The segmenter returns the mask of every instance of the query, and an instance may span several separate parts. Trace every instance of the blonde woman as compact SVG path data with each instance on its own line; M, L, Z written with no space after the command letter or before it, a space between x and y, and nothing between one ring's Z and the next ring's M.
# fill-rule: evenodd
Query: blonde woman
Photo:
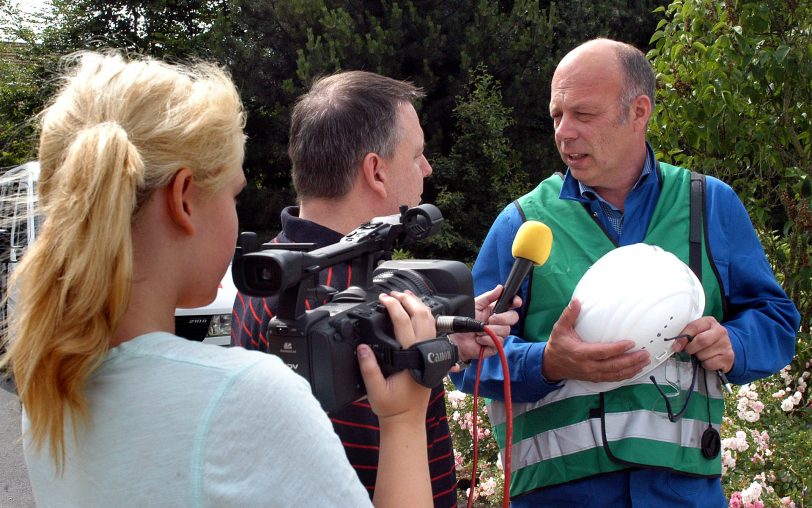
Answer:
M326 417L305 382L274 356L189 342L174 336L174 309L210 303L231 256L237 235L236 197L246 183L242 170L244 113L235 86L223 71L211 65L176 66L145 58L130 60L115 54L82 53L69 57L60 90L41 115L39 202L44 219L38 239L23 258L11 286L18 296L9 334L14 338L2 363L12 367L23 408L24 452L38 506L366 506L370 503ZM403 372L384 380L367 345L357 350L372 406L380 418L382 441L375 505L431 506L423 419L430 394ZM436 335L430 312L412 295L382 296L403 346Z

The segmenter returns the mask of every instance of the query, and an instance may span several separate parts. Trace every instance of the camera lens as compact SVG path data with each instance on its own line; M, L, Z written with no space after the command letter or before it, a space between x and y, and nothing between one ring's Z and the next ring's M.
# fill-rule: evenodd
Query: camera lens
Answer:
M419 273L413 270L405 269L407 270L393 270L381 272L374 277L373 283L385 291L401 291L410 290L418 296L423 296L434 295L436 291L431 281Z

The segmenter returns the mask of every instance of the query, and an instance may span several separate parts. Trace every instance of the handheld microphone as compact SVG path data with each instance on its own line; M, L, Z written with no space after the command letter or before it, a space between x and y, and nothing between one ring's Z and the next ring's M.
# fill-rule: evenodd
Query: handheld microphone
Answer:
M523 281L534 266L539 266L547 262L552 246L553 236L549 227L544 223L537 221L525 221L519 229L512 244L512 255L516 259L505 283L503 291L495 306L493 314L501 313L508 310Z

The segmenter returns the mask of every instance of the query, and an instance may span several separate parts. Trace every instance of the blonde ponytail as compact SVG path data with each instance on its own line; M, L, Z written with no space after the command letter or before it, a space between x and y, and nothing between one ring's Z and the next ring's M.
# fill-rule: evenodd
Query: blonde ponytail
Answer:
M12 278L9 291L18 295L8 334L14 338L0 365L11 364L21 402L29 419L31 442L39 449L47 443L58 468L64 467L66 421L72 421L74 431L89 420L84 390L88 379L107 354L111 337L127 309L132 287L132 222L141 205L154 190L166 184L180 167L190 167L199 186L212 192L224 184L232 168L242 164L245 118L237 92L228 75L213 65L172 66L149 58L129 61L116 54L81 53L70 57L63 87L41 116L39 204L44 220L37 239L23 257Z
M42 210L47 218L38 239L22 260L16 274L22 274L14 283L25 296L15 311L20 318L16 327L17 335L27 339L14 341L11 347L11 356L30 359L13 363L20 396L31 422L32 441L39 447L49 436L51 452L60 465L64 448L64 415L68 409L79 424L88 416L83 391L87 377L99 364L106 353L108 340L126 309L129 297L132 268L130 223L143 170L141 159L121 127L113 123L102 123L79 132L67 152L65 160L47 185L54 185ZM50 418L38 418L42 414L54 415Z

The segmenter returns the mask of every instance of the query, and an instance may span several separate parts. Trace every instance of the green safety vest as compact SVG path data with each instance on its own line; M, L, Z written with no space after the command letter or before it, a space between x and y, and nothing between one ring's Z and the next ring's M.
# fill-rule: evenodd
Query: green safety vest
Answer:
M706 459L700 449L702 434L710 425L720 430L723 412L722 387L718 377L699 368L693 393L683 418L673 423L667 417L665 402L648 377L653 374L661 386L675 383L681 390L672 389L671 407L677 412L682 406L691 381L692 365L689 355L676 354L646 375L614 390L596 394L579 383L567 383L535 403L513 403L512 469L511 494L518 495L540 488L632 467L653 467L713 478L721 474L721 457ZM524 339L531 342L547 341L553 326L570 300L576 284L589 267L602 256L616 247L580 202L558 198L563 184L561 176L553 175L519 200L518 205L527 220L538 220L547 224L553 232L553 248L546 263L533 269L524 324ZM668 250L688 265L691 182L691 173L684 169L660 163L661 193L643 242ZM703 233L702 257L703 286L706 297L705 314L721 320L723 309L722 288L707 249L707 238ZM503 401L492 401L489 413L504 460L506 412Z

